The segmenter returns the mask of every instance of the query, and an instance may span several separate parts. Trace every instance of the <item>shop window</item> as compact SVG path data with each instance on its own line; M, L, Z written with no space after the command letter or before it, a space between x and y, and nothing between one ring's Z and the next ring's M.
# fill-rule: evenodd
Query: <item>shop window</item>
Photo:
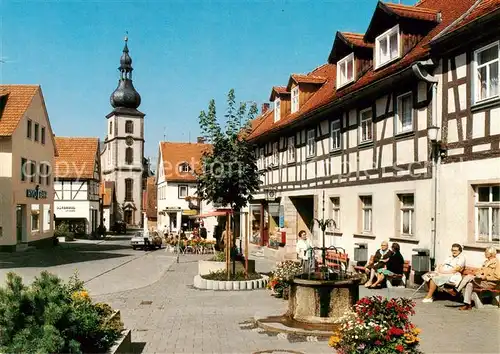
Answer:
M261 242L261 228L260 230L261 222L261 209L260 205L250 205L250 214L251 232L250 242L254 244L260 244Z
M278 248L281 242L281 234L279 224L279 211L280 207L279 203L269 203L267 208L268 220L267 220L269 240L268 242L268 246L274 248Z
M40 221L40 214L39 205L33 205L35 204L31 205L31 230L34 231L39 231L40 227L39 223Z

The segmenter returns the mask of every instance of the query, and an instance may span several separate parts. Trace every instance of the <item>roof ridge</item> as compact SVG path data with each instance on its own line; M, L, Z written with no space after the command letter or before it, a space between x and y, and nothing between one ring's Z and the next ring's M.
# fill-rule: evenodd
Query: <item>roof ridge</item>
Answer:
M461 21L473 11L482 1L483 0L476 0L476 2L466 11L460 16L452 22L436 35L432 38L430 39L429 43L434 41L444 35L448 30Z

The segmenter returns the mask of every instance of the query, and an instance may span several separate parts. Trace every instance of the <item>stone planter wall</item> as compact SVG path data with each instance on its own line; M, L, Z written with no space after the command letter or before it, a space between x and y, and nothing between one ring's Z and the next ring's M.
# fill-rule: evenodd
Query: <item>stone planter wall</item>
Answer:
M124 330L122 335L117 341L113 347L107 352L110 354L120 354L131 353L132 348L131 335L131 330Z
M225 281L207 280L202 278L201 275L196 275L194 278L194 287L198 289L210 290L231 291L253 290L260 289L265 289L267 285L268 281L268 276L262 275L262 278L257 280L230 281Z

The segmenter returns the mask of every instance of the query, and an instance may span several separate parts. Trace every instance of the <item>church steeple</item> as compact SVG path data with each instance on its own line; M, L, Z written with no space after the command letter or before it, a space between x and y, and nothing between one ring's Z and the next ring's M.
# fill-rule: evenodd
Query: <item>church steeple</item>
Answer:
M128 43L128 37L126 36L122 55L120 59L120 65L118 69L120 72L120 76L117 89L111 94L110 101L111 105L115 108L122 108L137 109L141 102L141 98L139 94L135 89L132 83L132 59L129 54Z

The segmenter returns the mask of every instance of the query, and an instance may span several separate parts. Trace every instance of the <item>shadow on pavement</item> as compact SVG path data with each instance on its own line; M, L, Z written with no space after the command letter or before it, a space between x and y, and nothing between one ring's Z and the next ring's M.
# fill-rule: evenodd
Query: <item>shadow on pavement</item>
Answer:
M146 345L146 342L132 342L130 348L132 354L141 354L143 351Z
M2 254L0 262L0 269L36 267L48 267L76 263L131 256L131 253L121 253L115 251L126 250L131 250L130 246L106 244L89 244L67 245L47 249L35 249L20 253Z

